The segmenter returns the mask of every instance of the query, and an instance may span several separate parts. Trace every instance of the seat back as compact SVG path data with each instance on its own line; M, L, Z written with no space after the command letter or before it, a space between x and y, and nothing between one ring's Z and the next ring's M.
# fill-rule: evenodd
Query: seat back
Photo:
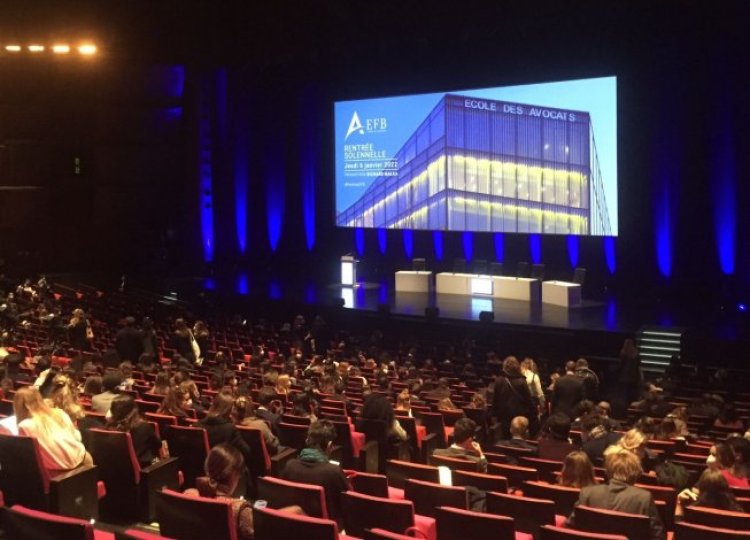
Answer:
M727 529L685 522L676 522L674 526L674 540L733 540L750 539L750 532Z
M324 490L321 486L288 481L277 478L267 476L258 478L258 498L268 502L269 507L277 509L293 505L300 505L307 515L313 517L329 519Z
M284 446L300 450L304 449L306 445L308 426L281 422L278 426L280 443Z
M428 434L435 434L436 447L441 448L445 448L447 445L447 439L445 429L444 416L440 413L417 412L417 416L421 419L422 423L425 427Z
M4 493L5 503L9 506L17 504L41 510L49 509L47 495L50 489L50 476L48 471L44 468L38 443L35 438L29 437L0 434L0 490Z
M479 462L461 458L457 458L432 454L430 457L430 464L434 466L445 466L454 471L459 470L473 472L478 472L479 468Z
M310 417L300 416L289 414L282 414L281 418L281 422L288 424L298 425L305 426L309 427L311 423Z
M493 449L503 454L515 457L515 458L528 457L532 457L536 455L536 451L533 449L521 447L501 445L502 444L494 444Z
M61 516L27 508L19 505L14 505L11 509L7 507L0 509L2 527L6 538L13 539L56 540L60 539L71 540L94 540L94 533L93 526L88 522L84 520Z
M488 468L489 473L506 477L511 488L518 488L526 481L539 481L539 474L537 470L532 468L511 465L507 464L489 463Z
M415 271L425 271L426 269L426 259L424 258L416 258L412 259L412 270Z
M231 540L237 540L236 520L233 516L231 502L195 496L186 495L166 489L156 494L156 512L161 534L170 538L178 538L182 540L201 540L207 538L219 538Z
M522 466L535 469L539 472L540 479L552 483L556 481L556 473L559 473L562 469L563 463L559 461L550 460L533 457L521 457L518 463Z
M362 538L365 529L381 528L393 532L402 533L414 525L414 507L411 501L394 500L366 495L349 491L342 494L343 516L344 528L348 535Z
M545 270L545 264L533 264L531 267L531 273L530 277L536 279L540 280L544 280Z
M171 456L180 458L180 466L185 478L184 487L194 487L196 477L204 475L204 464L210 449L206 429L173 425L167 430L166 438Z
M255 508L253 514L254 536L255 540L277 540L287 538L291 539L318 540L337 540L338 534L336 523L331 520L298 515L270 508L259 509Z
M443 486L438 483L427 482L423 481L410 479L406 482L404 490L404 497L414 503L415 513L427 516L434 517L435 507L442 506L464 509L468 509L468 495L466 489L462 487Z
M555 509L554 504L551 500L538 499L494 492L487 492L487 513L500 515L511 516L515 519L515 530L535 535L542 525L555 525Z
M388 488L388 481L386 475L364 473L357 471L354 475L349 478L353 491L373 496L387 498L389 497Z
M575 283L582 286L585 281L587 271L586 268L580 267L575 267L573 275L573 283Z
M177 425L177 418L174 416L148 412L145 412L144 416L146 420L155 422L159 427L159 431L162 438L165 438L171 426Z
M415 538L413 536L405 535L396 533L382 529L377 528L365 530L363 540L412 540Z
M580 496L580 489L541 482L528 481L523 483L522 491L524 495L532 498L553 500L555 506L555 513L561 515L569 516Z
M625 535L630 540L648 540L650 536L650 522L647 516L588 507L578 505L575 511L575 527L583 531Z
M141 482L141 469L133 445L130 433L98 429L91 429L89 435L90 445L89 450L98 468L99 478L106 486L107 492L105 497L100 502L102 516L106 519L124 519L137 518L139 506L139 486Z
M636 484L636 486L649 491L657 505L663 523L667 530L673 530L674 517L677 501L677 492L674 488L665 486L656 486L644 484Z
M259 429L238 425L237 429L243 439L250 448L250 459L247 465L253 479L271 473L271 459L264 441L263 432Z
M386 468L386 475L390 486L402 489L408 479L413 479L436 483L439 483L439 471L437 467L413 463L397 460L388 460Z
M505 477L481 473L458 470L452 471L452 482L454 486L472 486L482 491L493 491L503 493L508 492L508 482Z
M750 531L750 514L742 512L736 512L696 506L695 505L684 508L684 519L686 522L713 527L746 531Z
M627 536L619 535L592 533L571 529L547 525L540 527L539 540L628 540Z
M514 520L510 517L485 514L462 509L442 507L435 508L435 513L437 528L437 535L439 540L464 540L468 539L477 540L513 540L515 536Z
M488 261L483 259L476 259L473 264L473 272L476 274L486 275L489 271L488 265Z

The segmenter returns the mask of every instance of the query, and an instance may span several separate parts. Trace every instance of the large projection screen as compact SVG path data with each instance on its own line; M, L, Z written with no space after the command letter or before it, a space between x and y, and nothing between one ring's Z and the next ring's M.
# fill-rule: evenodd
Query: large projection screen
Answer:
M334 104L336 225L343 227L618 236L616 76L568 81L338 102Z

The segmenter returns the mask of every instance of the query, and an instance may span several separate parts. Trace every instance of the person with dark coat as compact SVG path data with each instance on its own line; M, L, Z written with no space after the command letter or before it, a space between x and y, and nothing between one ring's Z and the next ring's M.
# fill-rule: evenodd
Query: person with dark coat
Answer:
M339 466L329 462L328 454L336 437L336 428L330 420L320 420L312 423L308 431L306 443L306 448L302 450L297 458L289 461L281 474L282 479L295 482L316 485L324 488L329 517L338 523L342 524L342 493L350 489L350 483Z
M591 413L583 417L581 422L583 443L582 448L592 462L597 463L602 459L605 449L619 441L622 435L611 432L607 419L595 413Z
M487 459L483 453L479 444L474 439L476 428L476 424L473 420L466 418L462 418L456 421L454 428L454 443L449 447L445 449L436 449L432 455L454 458L465 459L477 463L478 470L482 473L487 473Z
M569 438L571 423L571 419L562 413L553 413L547 420L542 430L542 434L538 442L537 451L538 458L549 460L563 462L569 453L578 449L578 447L570 442Z
M152 425L141 418L133 396L122 394L114 398L110 406L111 417L107 424L107 429L130 433L136 455L141 467L148 467L158 459L162 444Z
M562 413L571 418L575 418L575 406L584 398L584 384L583 380L575 374L575 362L570 361L566 363L566 373L555 381L553 386L551 403L552 413Z
M625 450L621 450L607 455L605 459L605 466L609 480L607 483L585 487L581 491L576 506L584 506L647 516L650 524L650 540L664 540L666 536L664 527L650 491L633 486L643 472L639 458L635 453ZM564 526L575 528L576 512L575 507Z
M274 435L279 436L279 424L281 421L281 415L274 411L274 403L277 399L277 395L274 389L270 387L265 387L260 389L257 400L258 400L259 405L255 410L255 416L266 422L270 427Z
M242 437L234 423L231 417L234 403L234 399L231 393L227 391L222 391L215 396L205 418L199 421L196 425L206 430L210 448L225 443L230 444L242 453L246 463L248 463L251 456L251 450L249 446Z
M502 373L496 380L495 384L492 410L494 415L501 424L502 439L510 439L510 424L513 418L520 416L527 417L531 423L536 421L536 409L526 380L520 369L520 365L516 357L510 356L504 360ZM531 431L536 432L536 426L531 425Z
M124 319L124 326L116 333L115 340L115 348L121 361L128 361L135 363L139 360L140 356L143 352L143 338L142 334L135 326L136 323L135 318L129 316Z

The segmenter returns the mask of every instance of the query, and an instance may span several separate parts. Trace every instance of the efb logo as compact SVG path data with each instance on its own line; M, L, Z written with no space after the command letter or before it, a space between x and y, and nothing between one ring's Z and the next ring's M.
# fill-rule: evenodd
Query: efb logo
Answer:
M354 110L345 138L345 142L352 134L357 133L364 136L365 132L369 133L381 133L387 131L387 120L385 117L367 118L365 119L365 123L363 124L357 112Z
M358 132L363 135L365 132L357 112L355 110L351 120L345 138L345 142L353 132Z

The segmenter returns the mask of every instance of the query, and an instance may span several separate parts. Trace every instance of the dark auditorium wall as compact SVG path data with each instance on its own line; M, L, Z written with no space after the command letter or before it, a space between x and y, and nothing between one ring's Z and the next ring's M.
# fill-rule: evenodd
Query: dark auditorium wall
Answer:
M184 68L180 66L111 63L106 61L25 61L3 57L0 68L0 178L0 203L5 211L0 212L0 256L32 266L36 264L54 271L129 271L145 261L156 268L165 257L171 236L179 236L187 223L185 121L183 107ZM6 187L33 186L30 190L10 190ZM32 253L17 257L17 251Z

